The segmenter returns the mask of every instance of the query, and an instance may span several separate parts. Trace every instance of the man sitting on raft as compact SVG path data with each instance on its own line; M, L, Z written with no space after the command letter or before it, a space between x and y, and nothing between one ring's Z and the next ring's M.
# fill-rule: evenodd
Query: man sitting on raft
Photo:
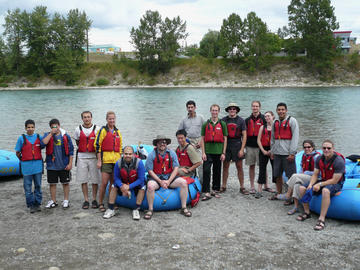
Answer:
M136 209L133 210L133 220L139 220L140 218L139 210L145 195L145 169L142 161L134 156L134 149L130 146L126 146L123 151L123 157L119 159L116 163L114 167L114 183L109 196L109 207L104 214L102 218L108 219L114 216L115 212L114 207L117 194L130 198L132 189L136 196Z
M314 228L314 230L323 230L325 226L325 218L329 207L331 202L329 199L342 189L343 184L345 180L344 174L345 172L345 161L344 157L340 154L334 151L334 143L329 140L325 140L322 145L323 153L321 157L316 160L315 165L315 169L314 173L311 178L309 186L307 188L309 191L313 187L313 195L317 196L318 195L322 194L322 198L320 215L317 223ZM308 215L310 216L309 205L304 203L304 207L305 213L309 213ZM318 180L318 177L321 172L321 180Z
M180 166L178 170L178 175L183 176L193 177L195 175L196 169L197 168L202 164L202 160L201 157L193 145L187 142L186 135L187 137L187 133L184 128L176 132L177 142L178 140L179 145L176 150L176 152Z
M188 193L188 186L186 180L178 176L179 163L175 152L167 148L167 145L171 143L171 140L159 134L153 141L154 149L149 155L146 162L145 167L148 172L147 193L147 197L149 208L144 217L146 219L151 219L153 212L153 206L155 195L155 191L161 187L165 189L172 188L180 188L181 211L180 213L187 217L191 217L192 213L186 208L186 204Z

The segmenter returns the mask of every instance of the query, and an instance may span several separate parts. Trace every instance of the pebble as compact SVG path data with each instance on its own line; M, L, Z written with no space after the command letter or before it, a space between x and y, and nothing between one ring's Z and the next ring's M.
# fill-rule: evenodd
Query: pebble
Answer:
M173 250L177 250L181 247L180 246L179 244L175 244L172 248Z
M77 214L72 218L76 219L80 219L91 215L88 213L87 213L82 212Z
M235 237L237 235L234 233L230 233L226 236L229 238Z
M60 270L60 268L56 267L51 267L47 270Z
M23 253L27 250L24 248L19 248L17 249L17 253L21 254L19 253Z
M108 238L113 238L115 235L112 233L100 233L102 234L98 234L98 237L102 239L103 240L110 239Z

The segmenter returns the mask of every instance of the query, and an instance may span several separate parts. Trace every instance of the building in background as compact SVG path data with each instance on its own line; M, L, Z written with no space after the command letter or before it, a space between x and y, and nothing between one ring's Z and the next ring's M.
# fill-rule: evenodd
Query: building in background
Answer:
M105 44L103 45L93 45L89 46L89 51L90 53L107 54L114 55L112 54L117 54L121 52L121 48L113 45L111 44ZM85 50L86 50L86 47L82 48Z
M351 37L351 35L352 31L334 31L333 33L335 38L339 38L341 42L341 48L342 52L347 54L348 53L352 50L350 49L356 45L356 37Z

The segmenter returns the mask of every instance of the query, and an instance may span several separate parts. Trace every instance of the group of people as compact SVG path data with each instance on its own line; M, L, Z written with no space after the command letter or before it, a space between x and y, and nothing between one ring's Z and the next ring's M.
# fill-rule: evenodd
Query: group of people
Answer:
M180 122L176 136L179 145L175 152L167 146L172 142L167 136L159 135L153 140L154 149L146 158L145 167L131 145L123 147L121 132L116 127L116 114L110 110L106 115L106 126L98 127L92 123L92 113L86 110L81 114L82 124L76 127L74 136L77 146L75 165L77 166L77 180L81 185L84 198L82 209L97 208L104 213L103 217L107 219L115 215L116 205L116 197L119 195L131 198L132 190L136 196L136 208L132 211L133 219L140 219L139 209L146 194L149 207L144 215L145 219L152 219L155 193L159 188L180 188L181 209L179 213L187 217L193 216L186 204L188 193L187 177L198 176L202 182L202 201L221 197L221 193L226 192L231 160L235 163L241 194L246 195L252 194L257 198L261 198L263 191L274 193L269 200L285 200L285 204L296 204L287 214L291 215L297 212L301 201L304 206L304 213L298 216L297 220L302 221L311 217L308 203L309 196L323 194L320 217L314 229L321 230L325 227L325 216L330 203L330 198L340 190L344 181L345 162L341 154L334 152L334 145L329 139L322 142L323 154L316 152L314 143L310 140L303 141L304 153L301 164L301 171L297 173L295 159L299 137L299 127L296 119L287 114L287 104L279 103L276 108L277 120L271 110L262 115L260 101L252 101L251 106L252 114L245 120L239 116L240 108L236 103L230 103L225 109L228 115L219 120L220 106L216 104L210 105L210 118L205 121L203 116L196 113L196 103L191 100L186 103L188 115ZM21 163L26 201L31 213L39 211L42 200L41 179L43 168L41 149L46 147L46 167L51 199L44 208L53 208L58 206L56 198L56 185L59 181L63 184L64 198L61 206L66 210L69 206L69 185L74 154L74 147L71 138L67 132L61 128L59 120L53 118L49 123L50 131L41 136L35 132L35 123L32 119L25 122L26 133L19 137L15 149ZM243 159L249 168L250 190L245 189L244 182ZM267 165L270 160L272 168L272 180L276 185L276 191L272 190L267 183L268 174ZM282 194L283 184L283 172L288 178L288 191ZM106 188L109 183L108 209L105 208L104 200ZM255 167L259 164L258 187L255 189ZM90 205L88 184L92 184L92 197ZM221 182L221 166L223 169ZM34 181L34 191L31 190Z

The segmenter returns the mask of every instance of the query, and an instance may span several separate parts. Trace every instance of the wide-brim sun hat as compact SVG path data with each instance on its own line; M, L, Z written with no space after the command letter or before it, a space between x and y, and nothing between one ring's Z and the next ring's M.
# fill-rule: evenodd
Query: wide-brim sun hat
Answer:
M235 103L229 103L229 104L225 109L226 112L228 112L228 111L231 107L235 107L237 111L237 113L240 112L240 107Z
M166 144L169 145L171 143L171 139L166 137L167 136L161 135L157 135L156 139L153 140L153 146L157 146L158 141L162 140L166 140Z

